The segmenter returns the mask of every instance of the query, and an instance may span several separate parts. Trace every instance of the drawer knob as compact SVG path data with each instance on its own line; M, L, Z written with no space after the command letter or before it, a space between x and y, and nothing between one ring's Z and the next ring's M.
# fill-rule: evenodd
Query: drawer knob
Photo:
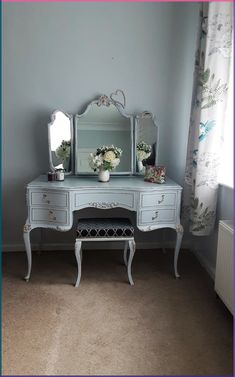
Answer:
M55 216L53 211L50 210L48 216L49 220L51 221L56 220L56 216Z
M164 201L165 195L163 193L161 200L158 200L158 204L160 204Z
M156 215L152 217L152 220L154 220L158 218L158 211L156 211L155 214Z
M42 200L48 204L50 204L50 200L46 199L47 198L47 194L43 194L43 199Z

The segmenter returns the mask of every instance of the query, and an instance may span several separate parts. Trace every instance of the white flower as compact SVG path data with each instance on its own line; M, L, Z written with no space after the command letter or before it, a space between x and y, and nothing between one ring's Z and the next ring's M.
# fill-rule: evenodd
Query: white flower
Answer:
M99 154L98 156L91 153L88 158L89 166L94 170L98 168L103 164L103 160L101 156Z
M116 157L114 152L112 151L108 151L104 154L103 159L108 162L112 162L115 158Z
M94 160L95 160L95 164L98 168L99 167L103 164L103 160L101 156L96 156Z
M59 147L55 150L55 155L56 153L57 158L61 159L62 161L65 160L70 157L70 146L66 144L67 143L63 141Z
M122 149L120 148L116 148L117 153L121 156L122 154Z
M137 150L137 159L140 161L142 161L146 159L150 156L151 153L146 153L145 151L141 150Z
M111 161L111 166L114 168L118 166L120 162L120 159L119 158L115 158L115 159Z
M144 141L141 141L137 144L136 149L139 151L143 151L147 153L151 153L152 148L151 145L146 144Z

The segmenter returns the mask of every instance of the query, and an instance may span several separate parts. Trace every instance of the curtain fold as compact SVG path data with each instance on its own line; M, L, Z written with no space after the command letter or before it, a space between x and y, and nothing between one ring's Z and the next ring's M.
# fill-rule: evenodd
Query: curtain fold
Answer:
M216 215L216 210L218 187L218 176L221 157L220 153L222 140L223 128L227 126L224 121L225 117L230 67L232 54L232 3L212 2L210 3L202 3L200 13L200 17L197 47L195 58L194 82L190 121L185 175L183 197L183 223L193 235L205 236L210 234L214 226Z

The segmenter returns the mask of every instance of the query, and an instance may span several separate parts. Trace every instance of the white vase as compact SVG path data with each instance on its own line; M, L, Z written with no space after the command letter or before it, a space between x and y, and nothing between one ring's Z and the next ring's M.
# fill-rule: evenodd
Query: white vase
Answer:
M100 169L98 173L98 180L101 182L108 182L110 178L110 174L109 170L104 170Z
M141 172L142 172L144 167L142 161L138 160L138 171Z

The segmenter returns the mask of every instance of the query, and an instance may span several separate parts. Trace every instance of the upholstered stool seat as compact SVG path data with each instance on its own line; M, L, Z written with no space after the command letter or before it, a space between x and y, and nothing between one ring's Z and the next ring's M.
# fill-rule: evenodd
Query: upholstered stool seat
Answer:
M82 250L82 241L125 241L124 254L124 262L127 267L128 276L130 284L134 285L131 273L131 266L135 251L134 228L129 220L124 218L101 218L99 219L80 219L78 220L76 232L77 234L75 245L75 253L77 261L78 267L78 273L77 280L75 286L78 287L80 282L81 276ZM129 246L129 258L127 256Z

